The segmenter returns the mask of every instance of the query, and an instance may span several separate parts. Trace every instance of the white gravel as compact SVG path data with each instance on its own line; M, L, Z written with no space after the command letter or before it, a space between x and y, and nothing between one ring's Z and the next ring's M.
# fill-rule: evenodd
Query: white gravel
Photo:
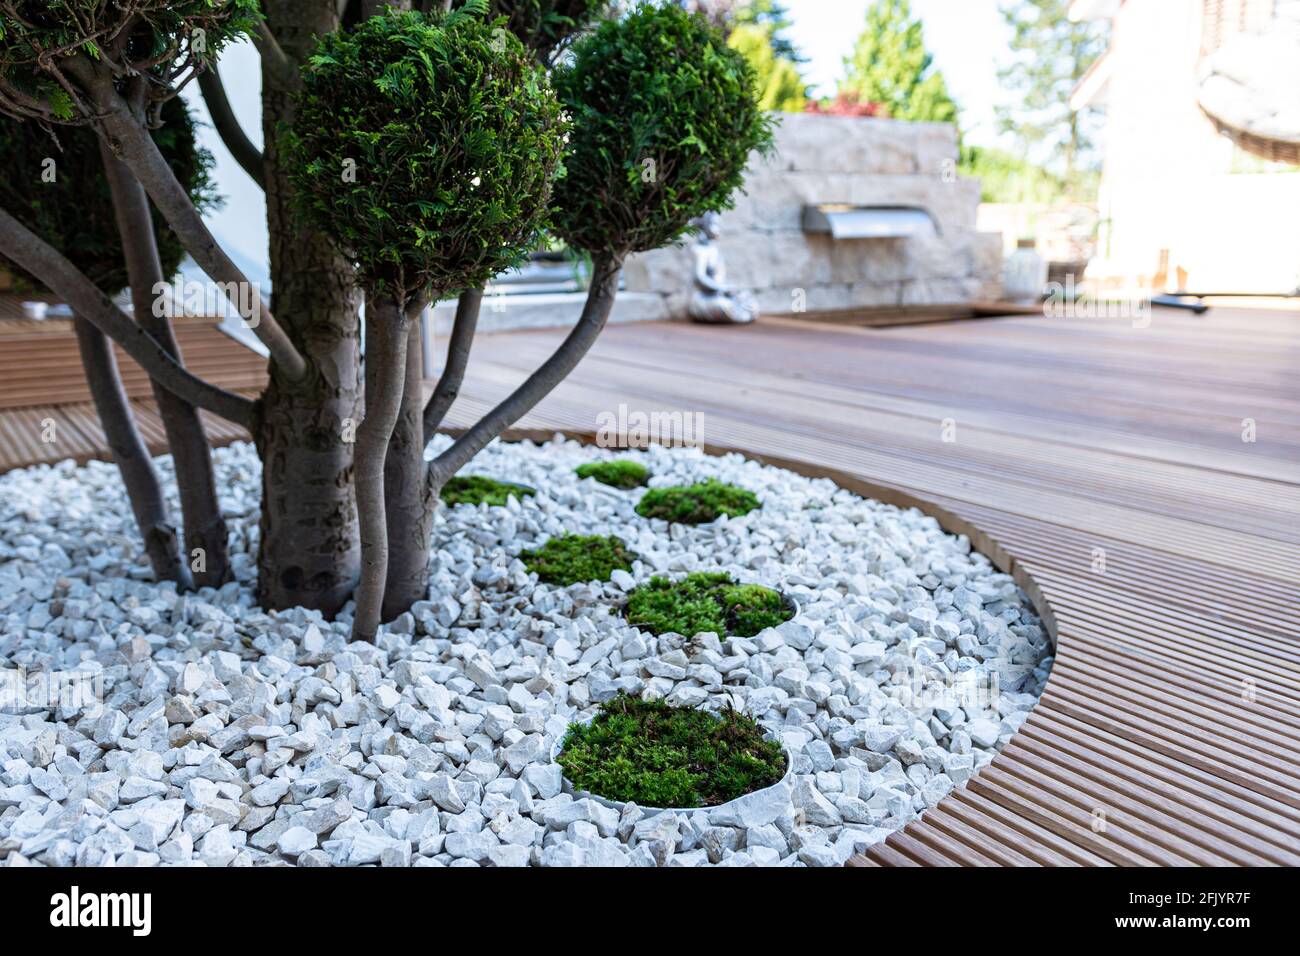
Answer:
M386 629L375 646L347 643L348 621L325 622L309 611L263 614L252 597L259 463L247 444L215 452L239 583L186 596L151 583L113 465L35 467L0 476L0 760L0 858L6 865L675 865L835 865L910 821L984 766L1029 714L1051 667L1049 638L1023 593L962 538L943 534L934 520L738 457L659 449L632 456L555 442L491 446L466 471L534 484L539 496L498 509L444 508L436 533L432 597ZM650 815L571 798L549 756L556 735L618 690L715 707L730 700L782 735L796 757L791 787L707 812ZM794 620L751 638L649 636L618 616L625 590L655 575L719 568L792 595L801 610ZM694 528L641 519L632 510L639 495L575 479L573 466L600 457L640 457L663 486L715 477L755 490L765 506L748 516ZM560 532L620 534L641 556L630 577L561 589L539 585L514 556ZM41 688L60 682L66 697L55 707ZM99 688L99 699L74 697L87 682Z

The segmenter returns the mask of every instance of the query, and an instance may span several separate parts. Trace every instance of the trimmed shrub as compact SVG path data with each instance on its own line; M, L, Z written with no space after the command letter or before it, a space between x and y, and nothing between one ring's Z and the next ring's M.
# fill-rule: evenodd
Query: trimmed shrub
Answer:
M436 298L481 286L498 273L519 262L536 243L546 223L551 183L560 165L566 129L554 93L517 38L484 20L485 1L477 0L450 14L387 13L366 20L354 30L323 36L305 71L296 119L283 141L301 214L355 260L366 291L402 302L426 289Z
M56 249L70 257L97 287L114 295L128 285L121 240L96 134L86 128L61 129L57 141L35 121L0 122L0 167L9 172L0 179L0 206ZM151 134L178 179L200 211L218 208L221 203L210 174L214 163L211 153L197 145L194 119L181 99L164 102L161 113L163 125ZM156 209L152 215L164 277L176 274L184 255L183 247ZM26 288L41 289L39 282L2 256L0 264ZM54 162L55 181L45 182L42 177L47 159Z
M704 524L715 520L721 516L739 517L762 506L759 500L751 491L711 479L693 485L651 489L644 494L636 508L637 514L647 518L658 518L672 522L688 524Z
M536 490L529 486L511 482L505 482L481 476L456 476L446 482L441 491L441 498L448 505L468 504L475 505L504 506L511 497L521 499L535 494Z
M604 537L569 534L552 538L539 549L523 551L520 556L529 571L537 573L540 581L551 585L564 586L580 583L609 580L614 570L631 571L633 560L637 557L620 538L613 536Z
M699 633L712 632L722 636L749 637L792 618L794 613L778 591L758 585L736 583L728 574L721 572L696 572L677 583L658 575L629 594L624 616L631 624L654 634L673 633L691 637Z
M596 254L616 256L658 248L683 236L694 216L731 207L752 150L769 151L772 144L771 119L757 107L755 74L742 54L728 47L724 36L701 16L688 14L673 5L643 4L624 17L607 21L573 45L573 65L556 68L553 79L559 98L572 115L574 127L563 174L555 188L554 231L571 246Z
M784 777L788 761L779 743L765 739L763 730L749 717L728 708L717 715L701 709L674 707L658 700L642 700L620 695L602 704L596 717L588 724L571 724L557 759L569 781L577 788L610 800L627 801L654 808L686 808L716 806L777 783Z
M649 479L650 473L646 467L638 462L627 460L614 460L588 463L578 466L574 471L580 479L592 478L603 484L626 490L645 485Z

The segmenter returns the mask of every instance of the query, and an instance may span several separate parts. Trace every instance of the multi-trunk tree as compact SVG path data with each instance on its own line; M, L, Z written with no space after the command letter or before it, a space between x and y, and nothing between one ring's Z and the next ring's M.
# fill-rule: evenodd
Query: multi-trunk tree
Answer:
M69 303L82 321L120 344L180 411L204 409L250 428L264 464L258 595L267 608L306 606L334 615L355 595L354 635L362 639L427 594L432 516L443 483L540 400L578 364L609 317L625 257L680 238L695 215L728 205L752 150L770 143L769 123L754 103L752 70L705 21L652 3L599 25L556 65L557 53L603 6L581 0L510 0L381 4L332 0L145 0L0 1L0 111L45 128L88 127L103 156L136 316L119 310L72 250L7 210L0 210L0 253ZM523 257L547 228L594 261L589 295L580 321L555 352L508 397L430 461L424 454L464 378L482 283ZM208 232L198 206L149 132L180 86L197 75L223 138L267 192L273 296L266 302ZM217 388L188 373L151 298L161 266L149 205L166 229L227 296L270 354L270 382L255 402ZM206 444L196 418L191 426L168 428L183 503L185 548L205 555L209 584L224 580L224 544ZM224 46L240 35L251 35L262 53L264 152L255 149L225 104L214 62ZM461 296L442 377L426 402L413 329L426 302ZM364 366L359 339L362 298L366 301ZM204 453L182 468L185 442Z

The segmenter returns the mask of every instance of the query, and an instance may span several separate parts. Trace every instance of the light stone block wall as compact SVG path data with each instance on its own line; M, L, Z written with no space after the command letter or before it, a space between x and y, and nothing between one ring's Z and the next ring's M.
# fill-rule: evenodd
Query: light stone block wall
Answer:
M754 156L735 209L723 214L721 245L731 288L750 291L766 315L794 312L801 291L808 311L908 305L955 304L1001 297L1002 248L999 234L976 232L975 222L980 193L978 181L955 176L958 151L955 129L947 124L789 114L781 116L774 153L766 159ZM918 205L932 213L941 233L930 239L838 240L802 232L801 220L804 204L827 203ZM681 245L632 257L623 272L628 291L664 295L668 315L683 315L693 272L692 236Z

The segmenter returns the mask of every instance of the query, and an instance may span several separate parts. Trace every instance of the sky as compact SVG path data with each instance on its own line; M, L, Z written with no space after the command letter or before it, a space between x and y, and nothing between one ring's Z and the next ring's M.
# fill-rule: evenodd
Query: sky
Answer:
M1000 95L996 73L998 61L1008 48L1009 34L997 13L998 0L912 0L913 13L922 18L926 43L961 109L961 126L967 142L985 146L996 142L993 107ZM817 95L832 95L844 62L863 26L870 0L785 0L794 24L789 35L808 60L803 69L806 80L814 84ZM238 166L210 127L201 130L201 140L217 157L216 179L226 199L225 208L206 217L215 235L254 281L267 283L265 205L260 191ZM260 145L260 74L257 52L246 42L225 50L219 67L231 101L251 139ZM190 84L184 95L204 123L211 123L195 84Z
M993 108L1001 96L997 76L998 61L1009 47L1010 35L998 12L998 0L912 0L913 14L922 20L926 45L934 57L934 66L943 71L950 93L961 107L961 126L967 140L977 145L993 145L996 141ZM793 22L789 36L809 61L803 68L805 79L813 84L817 95L833 95L837 78L843 74L843 59L849 55L862 29L871 0L784 0Z

